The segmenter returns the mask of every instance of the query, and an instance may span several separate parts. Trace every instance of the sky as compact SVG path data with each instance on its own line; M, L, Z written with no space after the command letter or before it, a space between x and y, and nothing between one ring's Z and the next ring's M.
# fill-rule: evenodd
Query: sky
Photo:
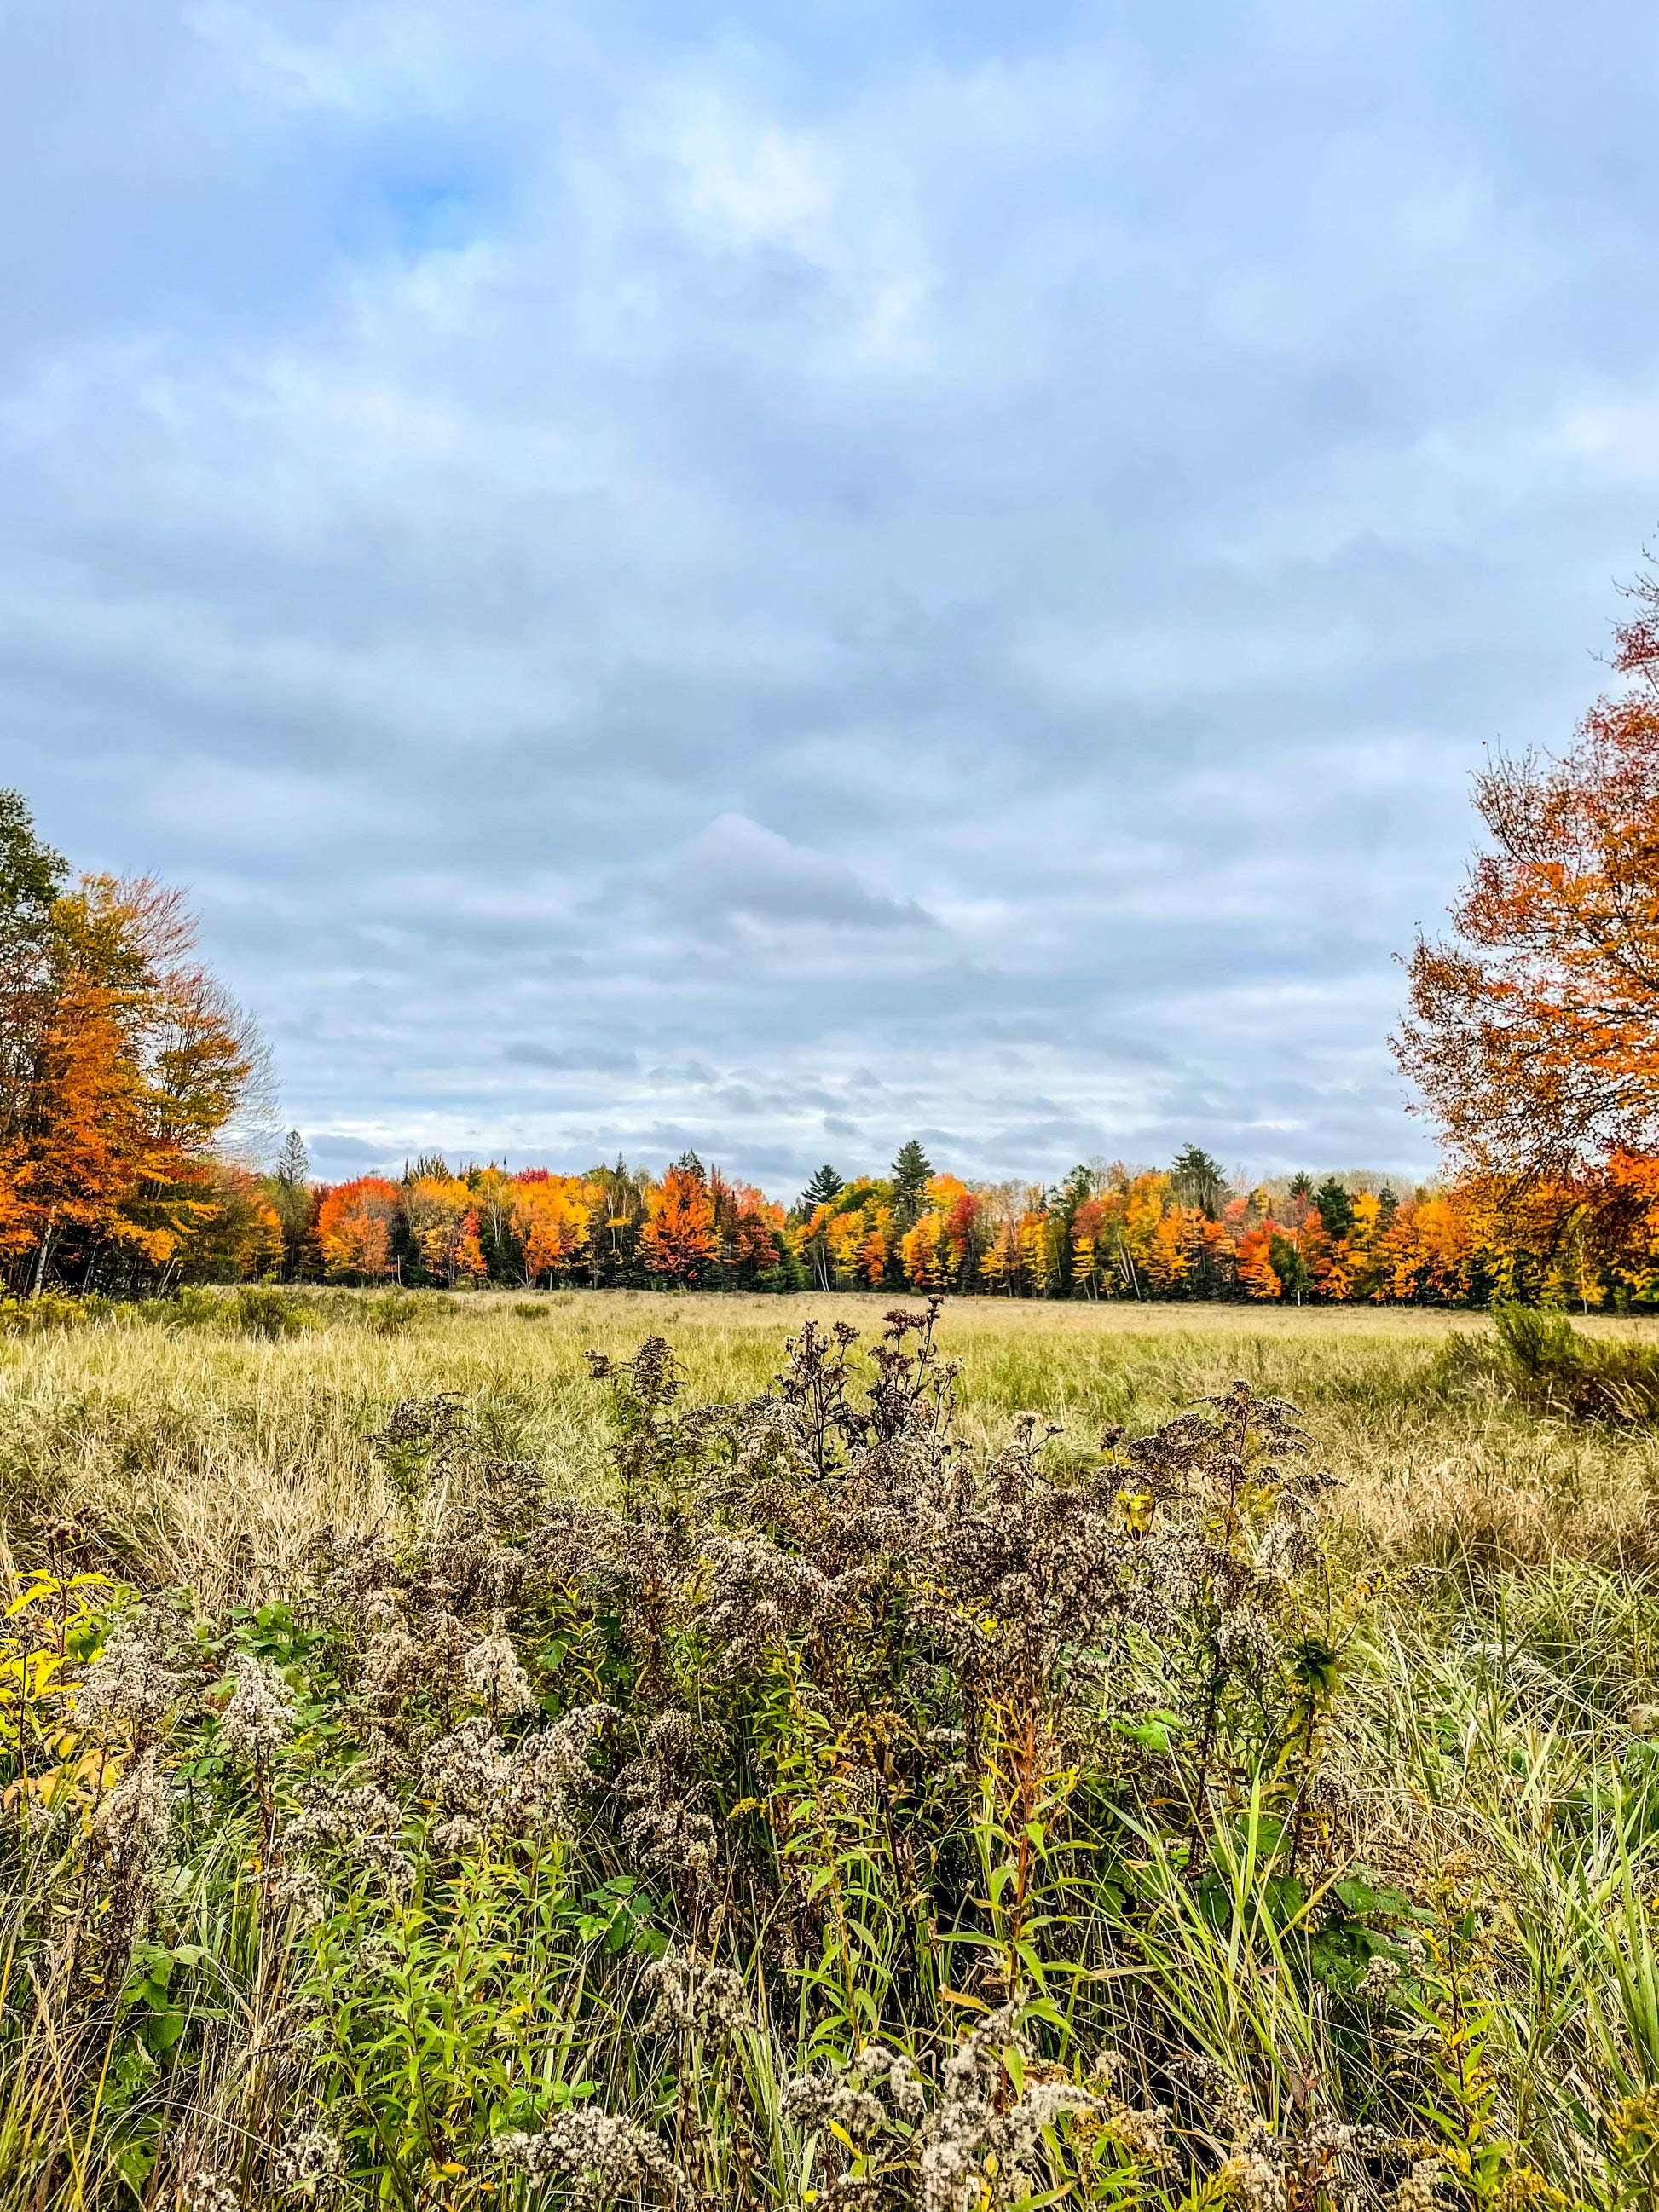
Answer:
M1091 1156L1155 1162L1190 1139L1252 1173L1359 1165L1428 1172L1435 1133L1409 1116L1388 1046L1414 931L1439 922L1475 837L1468 783L1489 747L1562 746L1606 676L1595 659L1659 518L1659 12L1634 0L845 0L817 7L655 0L62 0L0 15L0 771L73 861L191 885L210 962L258 1017L317 1173L337 1179L430 1150L576 1169L619 1152L658 1168L685 1146L787 1197L817 1162L878 1170L908 1136L965 1176L1051 1178Z

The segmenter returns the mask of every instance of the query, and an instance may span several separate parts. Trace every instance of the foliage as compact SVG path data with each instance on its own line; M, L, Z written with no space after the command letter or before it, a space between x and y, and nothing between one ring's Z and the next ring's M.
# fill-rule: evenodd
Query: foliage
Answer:
M1536 1414L1648 1424L1659 1418L1659 1346L1641 1340L1587 1336L1563 1316L1510 1303L1492 1309L1493 1333L1491 1339L1450 1339L1441 1355L1441 1369L1449 1380L1466 1386L1492 1376L1520 1403Z
M82 1287L123 1287L174 1273L199 1241L205 1267L243 1273L259 1265L277 1224L252 1178L222 1166L213 1146L258 1086L263 1053L250 1023L194 957L194 926L180 896L148 879L86 876L71 888L64 860L39 842L20 796L0 793L0 1264L15 1288L39 1291L52 1264Z
M1411 965L1411 1007L1396 1043L1399 1055L1462 1164L1477 1177L1571 1178L1617 1152L1650 1152L1659 1133L1659 576L1646 574L1632 589L1633 614L1615 632L1614 669L1635 680L1630 691L1595 705L1564 758L1499 758L1475 780L1475 802L1490 836L1452 909L1454 941L1419 939Z

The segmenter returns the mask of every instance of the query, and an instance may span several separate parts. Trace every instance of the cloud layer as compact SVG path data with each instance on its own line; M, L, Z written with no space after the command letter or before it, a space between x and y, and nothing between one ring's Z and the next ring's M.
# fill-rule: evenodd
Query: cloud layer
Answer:
M75 0L0 22L0 150L13 210L0 259L0 774L31 793L48 835L87 864L156 869L196 886L212 957L270 1034L289 1113L335 1173L436 1145L561 1163L697 1148L785 1192L820 1159L877 1164L912 1133L970 1172L1049 1174L1094 1152L1154 1158L1191 1136L1234 1163L1428 1164L1385 1048L1413 929L1443 909L1472 835L1466 784L1485 743L1559 743L1596 687L1595 647L1659 508L1659 337L1650 281L1659 20L1631 2L1273 0L1158 10L913 0L825 11L420 0L228 0L142 9Z

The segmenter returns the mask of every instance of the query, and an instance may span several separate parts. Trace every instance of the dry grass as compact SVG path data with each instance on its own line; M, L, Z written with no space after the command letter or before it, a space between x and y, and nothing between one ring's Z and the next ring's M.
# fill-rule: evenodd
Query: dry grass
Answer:
M605 1437L583 1352L626 1352L653 1330L677 1344L698 1396L728 1400L751 1395L776 1368L781 1337L808 1315L852 1321L872 1336L891 1297L704 1297L622 1292L430 1299L409 1327L377 1334L368 1302L337 1294L319 1326L275 1341L221 1328L118 1322L11 1342L0 1350L0 1504L15 1542L41 1508L93 1504L106 1516L112 1558L140 1581L190 1583L210 1603L289 1585L291 1564L323 1522L360 1526L384 1515L388 1503L370 1440L398 1401L456 1391L494 1453L538 1459L555 1488L587 1494L599 1480ZM1436 1356L1449 1333L1485 1329L1479 1317L1395 1311L1022 1304L957 1300L945 1310L944 1344L963 1364L962 1396L969 1433L1000 1433L1009 1413L1027 1407L1064 1426L1059 1452L1087 1457L1105 1423L1143 1431L1238 1376L1302 1406L1319 1452L1346 1486L1341 1511L1358 1549L1446 1564L1517 1564L1579 1558L1609 1565L1645 1565L1659 1550L1655 1525L1656 1444L1652 1434L1546 1418L1449 1383Z

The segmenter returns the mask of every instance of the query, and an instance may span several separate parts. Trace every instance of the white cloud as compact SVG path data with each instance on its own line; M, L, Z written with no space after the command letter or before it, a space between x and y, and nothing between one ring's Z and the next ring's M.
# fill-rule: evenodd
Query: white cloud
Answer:
M1600 678L1589 658L1659 500L1659 367L1646 278L1659 187L1633 169L1659 24L1613 0L1599 40L1540 5L1322 9L1261 6L1212 23L1165 9L1108 33L1066 10L980 16L914 0L859 17L617 9L222 0L187 15L115 10L106 38L65 51L25 9L0 21L0 164L28 219L0 243L0 778L26 785L52 839L89 863L156 868L201 887L214 956L276 1037L292 1115L393 1164L419 1141L561 1155L690 1142L731 1164L877 1161L924 1127L965 1168L1051 1174L1075 1151L1152 1154L1189 1134L1230 1158L1422 1159L1383 1043L1400 989L1389 955L1445 901L1471 833L1461 787L1486 738L1559 739Z

